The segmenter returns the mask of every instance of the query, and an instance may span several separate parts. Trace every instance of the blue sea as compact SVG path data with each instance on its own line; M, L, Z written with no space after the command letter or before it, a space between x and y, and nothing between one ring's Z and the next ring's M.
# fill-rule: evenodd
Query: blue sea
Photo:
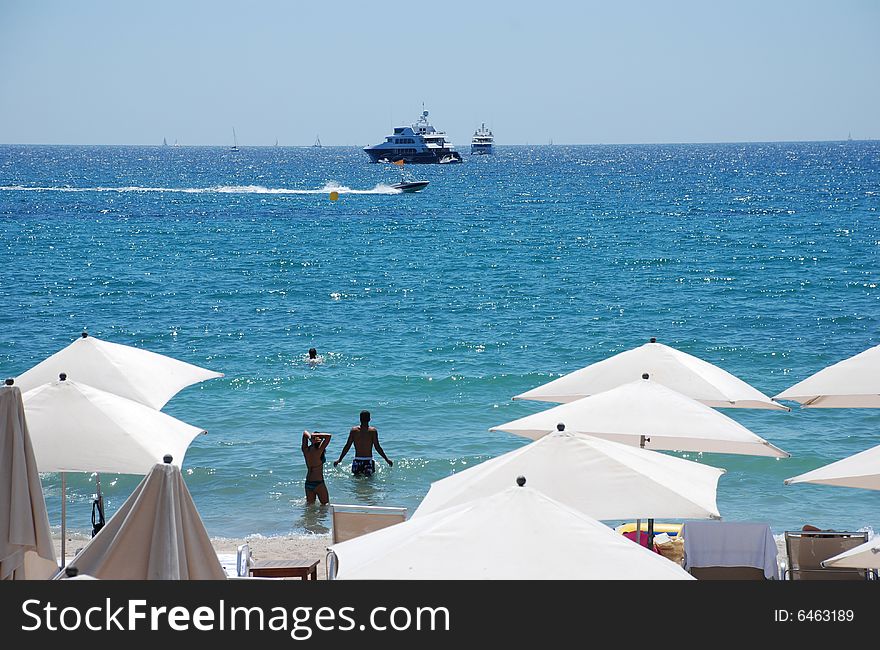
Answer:
M552 405L510 400L529 388L654 338L719 365L771 396L831 363L880 344L880 141L626 146L499 146L496 155L466 159L466 164L412 167L430 186L419 194L396 194L388 186L400 179L394 166L371 164L359 148L293 148L0 146L0 376L16 376L87 331L96 337L152 350L225 373L225 378L186 388L164 410L210 432L192 443L183 465L187 483L210 533L215 536L273 535L328 532L328 513L304 504L301 430L333 432L328 460L336 458L361 409L369 409L394 468L381 464L373 480L353 479L346 463L324 469L332 502L416 507L433 481L529 442L488 428ZM880 528L880 493L807 485L783 486L784 479L880 444L880 410L794 410L787 412L729 409L724 412L793 455L790 459L683 453L683 457L725 468L717 498L724 519L769 522L776 533L808 523L828 529ZM69 475L68 527L87 531L95 478ZM124 501L140 477L102 475L109 515ZM60 522L60 479L46 474L43 482L52 524ZM313 367L305 360L310 346L325 360Z

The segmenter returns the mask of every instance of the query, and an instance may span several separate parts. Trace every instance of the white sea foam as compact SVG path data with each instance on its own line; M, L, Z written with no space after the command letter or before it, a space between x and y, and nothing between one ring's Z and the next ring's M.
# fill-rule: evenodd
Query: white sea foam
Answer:
M64 186L52 187L0 186L0 191L68 192L160 193L209 194L265 194L288 195L315 195L328 194L333 191L341 195L350 194L372 194L385 195L400 194L400 190L384 184L378 184L370 189L353 189L346 186L331 182L321 188L315 189L272 188L256 185L225 185L206 188L176 188L135 186L115 187L68 187Z

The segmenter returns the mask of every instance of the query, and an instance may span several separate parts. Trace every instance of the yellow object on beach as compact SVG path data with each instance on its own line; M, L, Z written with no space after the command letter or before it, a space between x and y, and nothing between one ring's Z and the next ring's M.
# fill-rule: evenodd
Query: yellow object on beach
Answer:
M404 160L402 159L400 160L395 161L392 163L399 166L403 166L404 164Z
M682 524L659 523L654 523L653 528L654 534L666 533L671 536L679 535ZM636 531L636 525L633 521L616 527L615 531L620 534L632 532ZM647 533L648 529L648 524L647 520L642 520L640 526L640 531Z
M339 196L338 192L336 191L331 191L329 195L329 200L334 201L338 200Z

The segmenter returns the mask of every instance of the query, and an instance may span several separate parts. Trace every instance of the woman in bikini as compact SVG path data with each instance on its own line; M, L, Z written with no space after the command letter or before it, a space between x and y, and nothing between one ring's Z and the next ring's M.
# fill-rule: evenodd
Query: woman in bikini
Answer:
M329 496L323 475L323 465L325 461L325 451L331 438L331 434L315 432L311 433L305 430L302 437L302 449L307 469L305 481L305 491L307 503L312 505L317 498L323 506L329 503Z

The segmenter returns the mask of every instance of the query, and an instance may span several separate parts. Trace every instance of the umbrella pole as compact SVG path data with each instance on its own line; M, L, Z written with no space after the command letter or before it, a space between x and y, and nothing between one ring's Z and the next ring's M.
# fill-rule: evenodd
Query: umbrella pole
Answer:
M61 474L62 486L61 523L61 568L63 569L66 565L66 473L62 472Z
M641 537L641 520L637 518L636 525L636 543L640 545L641 543L640 539ZM653 520L649 518L648 523L648 534L649 548L650 546L651 537L653 530ZM645 443L647 439L645 435L641 435L639 444L640 448L645 449Z

